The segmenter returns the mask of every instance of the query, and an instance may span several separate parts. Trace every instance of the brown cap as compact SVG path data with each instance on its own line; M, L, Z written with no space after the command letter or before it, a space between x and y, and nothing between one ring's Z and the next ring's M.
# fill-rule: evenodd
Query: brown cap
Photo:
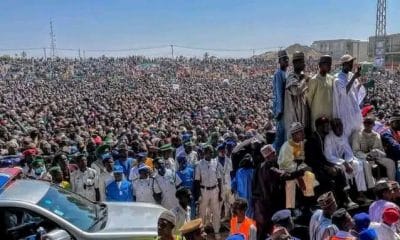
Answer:
M305 58L305 56L303 52L297 51L293 54L293 61L297 60L301 60Z
M333 204L337 204L336 203L333 193L330 191L326 193L325 193L318 198L317 201L322 209L325 209L329 207Z
M329 55L323 55L322 57L321 55L319 62L320 64L325 63L332 63L332 57Z
M202 226L202 219L200 218L193 220L186 223L178 230L180 231L182 235L190 233L195 231L201 228Z
M340 62L341 64L352 61L355 59L356 59L356 58L348 54L343 55L340 59Z

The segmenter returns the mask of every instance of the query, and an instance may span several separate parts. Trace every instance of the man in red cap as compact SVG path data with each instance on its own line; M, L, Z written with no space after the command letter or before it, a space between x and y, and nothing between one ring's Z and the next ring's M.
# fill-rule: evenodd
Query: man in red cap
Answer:
M398 208L389 207L384 210L381 223L371 223L370 227L374 229L377 233L378 239L391 240L400 240L400 236L397 232L393 230L393 225L398 223L400 218L400 213Z

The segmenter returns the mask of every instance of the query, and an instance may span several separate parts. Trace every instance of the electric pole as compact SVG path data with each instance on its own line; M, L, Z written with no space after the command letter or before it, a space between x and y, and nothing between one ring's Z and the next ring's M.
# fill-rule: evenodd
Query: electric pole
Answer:
M43 48L44 58L47 59L46 52L46 48Z
M54 58L55 56L55 52L56 44L55 35L53 29L53 23L51 19L50 21L50 32L51 48L51 57Z
M175 46L171 45L170 44L171 50L171 55L173 59L174 57L174 48L173 47Z
M386 40L386 0L377 0L376 24L375 39L374 53L375 57L375 65L379 67L384 67L385 65Z

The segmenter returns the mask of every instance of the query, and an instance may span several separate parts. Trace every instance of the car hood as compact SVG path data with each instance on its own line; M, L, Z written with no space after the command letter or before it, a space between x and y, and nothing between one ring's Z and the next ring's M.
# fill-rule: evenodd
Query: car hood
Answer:
M137 234L145 234L143 235L153 234L157 235L157 224L158 218L165 209L160 206L152 204L142 203L130 203L108 202L104 202L107 206L107 221L106 226L99 232L106 233L125 233L129 232Z

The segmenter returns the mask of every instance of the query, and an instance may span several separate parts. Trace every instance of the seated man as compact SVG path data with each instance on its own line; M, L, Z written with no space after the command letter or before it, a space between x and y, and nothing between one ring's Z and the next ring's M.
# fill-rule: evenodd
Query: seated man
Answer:
M325 141L325 150L324 152L327 159L331 163L339 166L345 170L347 180L352 182L354 177L358 193L359 194L358 199L359 202L364 202L369 199L367 199L364 194L367 190L366 177L367 179L372 178L372 173L370 168L364 167L365 164L369 164L365 160L361 160L355 157L349 143L347 139L343 134L343 125L341 119L336 118L331 121L331 125L332 131L326 136ZM363 171L367 168L370 171ZM373 182L373 178L372 180L367 181L368 182ZM372 188L375 186L367 186Z
M375 161L386 168L387 176L390 180L395 180L395 164L393 160L386 158L386 154L384 151L382 143L380 136L377 132L373 131L374 122L375 122L374 118L368 116L363 120L364 129L354 134L352 140L352 146L354 154L359 159Z
M303 196L310 197L314 196L314 189L315 177L312 172L308 171L309 167L304 163L305 158L304 151L304 128L301 123L292 123L290 130L291 138L283 144L281 148L279 156L278 161L279 168L287 172L292 173L298 171L303 171L304 175L300 177L295 180L290 180L286 181L285 191L286 193L286 208L291 209L295 209L296 183L298 183L303 192Z
M325 137L329 132L329 120L326 116L322 116L316 119L315 124L316 131L308 138L305 144L305 163L312 168L317 180L319 183L319 192L322 193L332 191L334 194L339 206L342 207L351 208L357 205L349 198L347 190L344 190L347 185L345 173L344 173L343 169L327 160L324 154L324 147Z
M400 160L400 137L398 133L400 130L400 112L396 111L392 115L390 119L390 127L382 131L381 134L382 143L386 151L387 157L393 160L397 167L397 161Z

